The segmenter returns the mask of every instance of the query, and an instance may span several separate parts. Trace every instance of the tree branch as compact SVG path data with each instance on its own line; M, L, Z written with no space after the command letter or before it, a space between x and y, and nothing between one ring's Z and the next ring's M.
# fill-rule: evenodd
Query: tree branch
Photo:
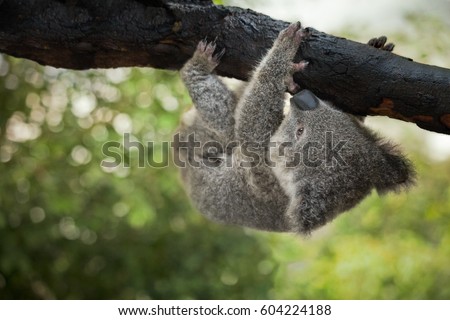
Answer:
M42 64L73 69L104 68L136 66L146 66L165 69L179 69L192 54L199 40L204 38L217 39L217 46L227 50L217 71L221 75L245 80L252 69L271 46L279 31L286 27L288 23L245 9L212 5L209 0L178 1L174 0L0 0L0 51L14 56L33 60ZM300 47L298 59L305 59L310 62L306 70L295 75L295 80L301 87L310 89L321 98L331 101L344 111L359 115L383 115L406 121L410 121L427 130L450 134L450 70L414 62L400 56L365 45L319 32L311 28L309 37Z

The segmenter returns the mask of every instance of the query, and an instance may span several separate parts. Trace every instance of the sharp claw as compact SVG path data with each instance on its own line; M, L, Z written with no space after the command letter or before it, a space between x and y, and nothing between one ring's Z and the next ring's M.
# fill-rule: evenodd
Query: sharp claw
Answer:
M225 53L226 49L225 48L223 49L218 53L214 56L214 58L216 61L220 61L223 56Z
M393 43L389 43L385 45L383 49L386 51L392 52L395 46Z
M294 63L292 68L294 72L295 74L295 72L299 72L305 69L305 67L310 63L307 61L303 60L298 63Z
M201 50L203 46L203 41L199 41L197 45L197 49L196 47L197 50Z
M377 40L377 47L381 48L382 47L384 46L387 40L388 39L384 36L380 36Z
M300 91L300 87L296 84L292 84L294 85L289 85L287 89L288 92L292 95L294 95Z
M391 52L393 50L394 46L394 44L390 43L386 44L387 40L387 37L383 36L379 36L381 37L370 39L367 44L377 49L381 49L382 50Z

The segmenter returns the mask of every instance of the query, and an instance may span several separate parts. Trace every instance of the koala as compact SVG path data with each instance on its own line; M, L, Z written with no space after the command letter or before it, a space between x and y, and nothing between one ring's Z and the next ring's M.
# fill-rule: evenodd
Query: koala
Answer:
M258 65L241 95L232 92L213 72L225 51L214 54L216 44L200 41L192 58L181 68L181 75L195 106L183 115L180 126L174 137L174 159L181 171L181 177L187 192L195 207L209 219L222 223L243 226L268 231L308 234L356 205L374 189L381 193L398 190L411 184L414 179L414 171L408 160L398 151L397 147L381 139L356 118L337 109L327 102L321 100L308 90L298 92L291 98L289 112L284 113L286 91L298 91L292 80L292 73L302 71L308 64L304 61L294 63L293 59L305 34L299 23L293 23L279 34L272 47Z

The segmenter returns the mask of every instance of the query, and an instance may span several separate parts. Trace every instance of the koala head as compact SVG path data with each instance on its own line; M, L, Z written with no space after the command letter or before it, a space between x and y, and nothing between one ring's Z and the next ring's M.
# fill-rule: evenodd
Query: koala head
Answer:
M303 90L291 98L289 111L279 128L271 138L270 158L275 164L273 171L288 195L292 198L301 197L315 199L322 199L324 210L333 211L337 214L352 207L361 200L374 188L381 192L398 189L412 182L414 175L411 165L397 150L395 146L379 138L354 117L338 110L328 103L321 100L308 90ZM306 196L314 193L314 196Z
M372 144L374 136L354 117L336 109L331 105L321 100L308 90L303 90L291 98L289 111L276 133L271 139L272 144L271 155L275 158L276 162L290 160L299 162L291 169L301 168L305 169L326 166L345 166L349 164L344 160L354 160L351 158L357 158L364 149L368 152L374 152ZM282 159L284 155L288 159Z

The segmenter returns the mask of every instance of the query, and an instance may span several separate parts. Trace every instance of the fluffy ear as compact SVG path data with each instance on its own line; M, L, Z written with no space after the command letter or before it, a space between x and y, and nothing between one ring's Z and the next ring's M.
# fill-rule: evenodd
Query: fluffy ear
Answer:
M400 152L396 146L387 142L379 142L379 146L383 154L384 161L381 161L379 170L380 174L375 184L376 190L380 193L384 193L390 191L398 191L401 189L408 187L415 183L416 174L411 162L404 156Z

